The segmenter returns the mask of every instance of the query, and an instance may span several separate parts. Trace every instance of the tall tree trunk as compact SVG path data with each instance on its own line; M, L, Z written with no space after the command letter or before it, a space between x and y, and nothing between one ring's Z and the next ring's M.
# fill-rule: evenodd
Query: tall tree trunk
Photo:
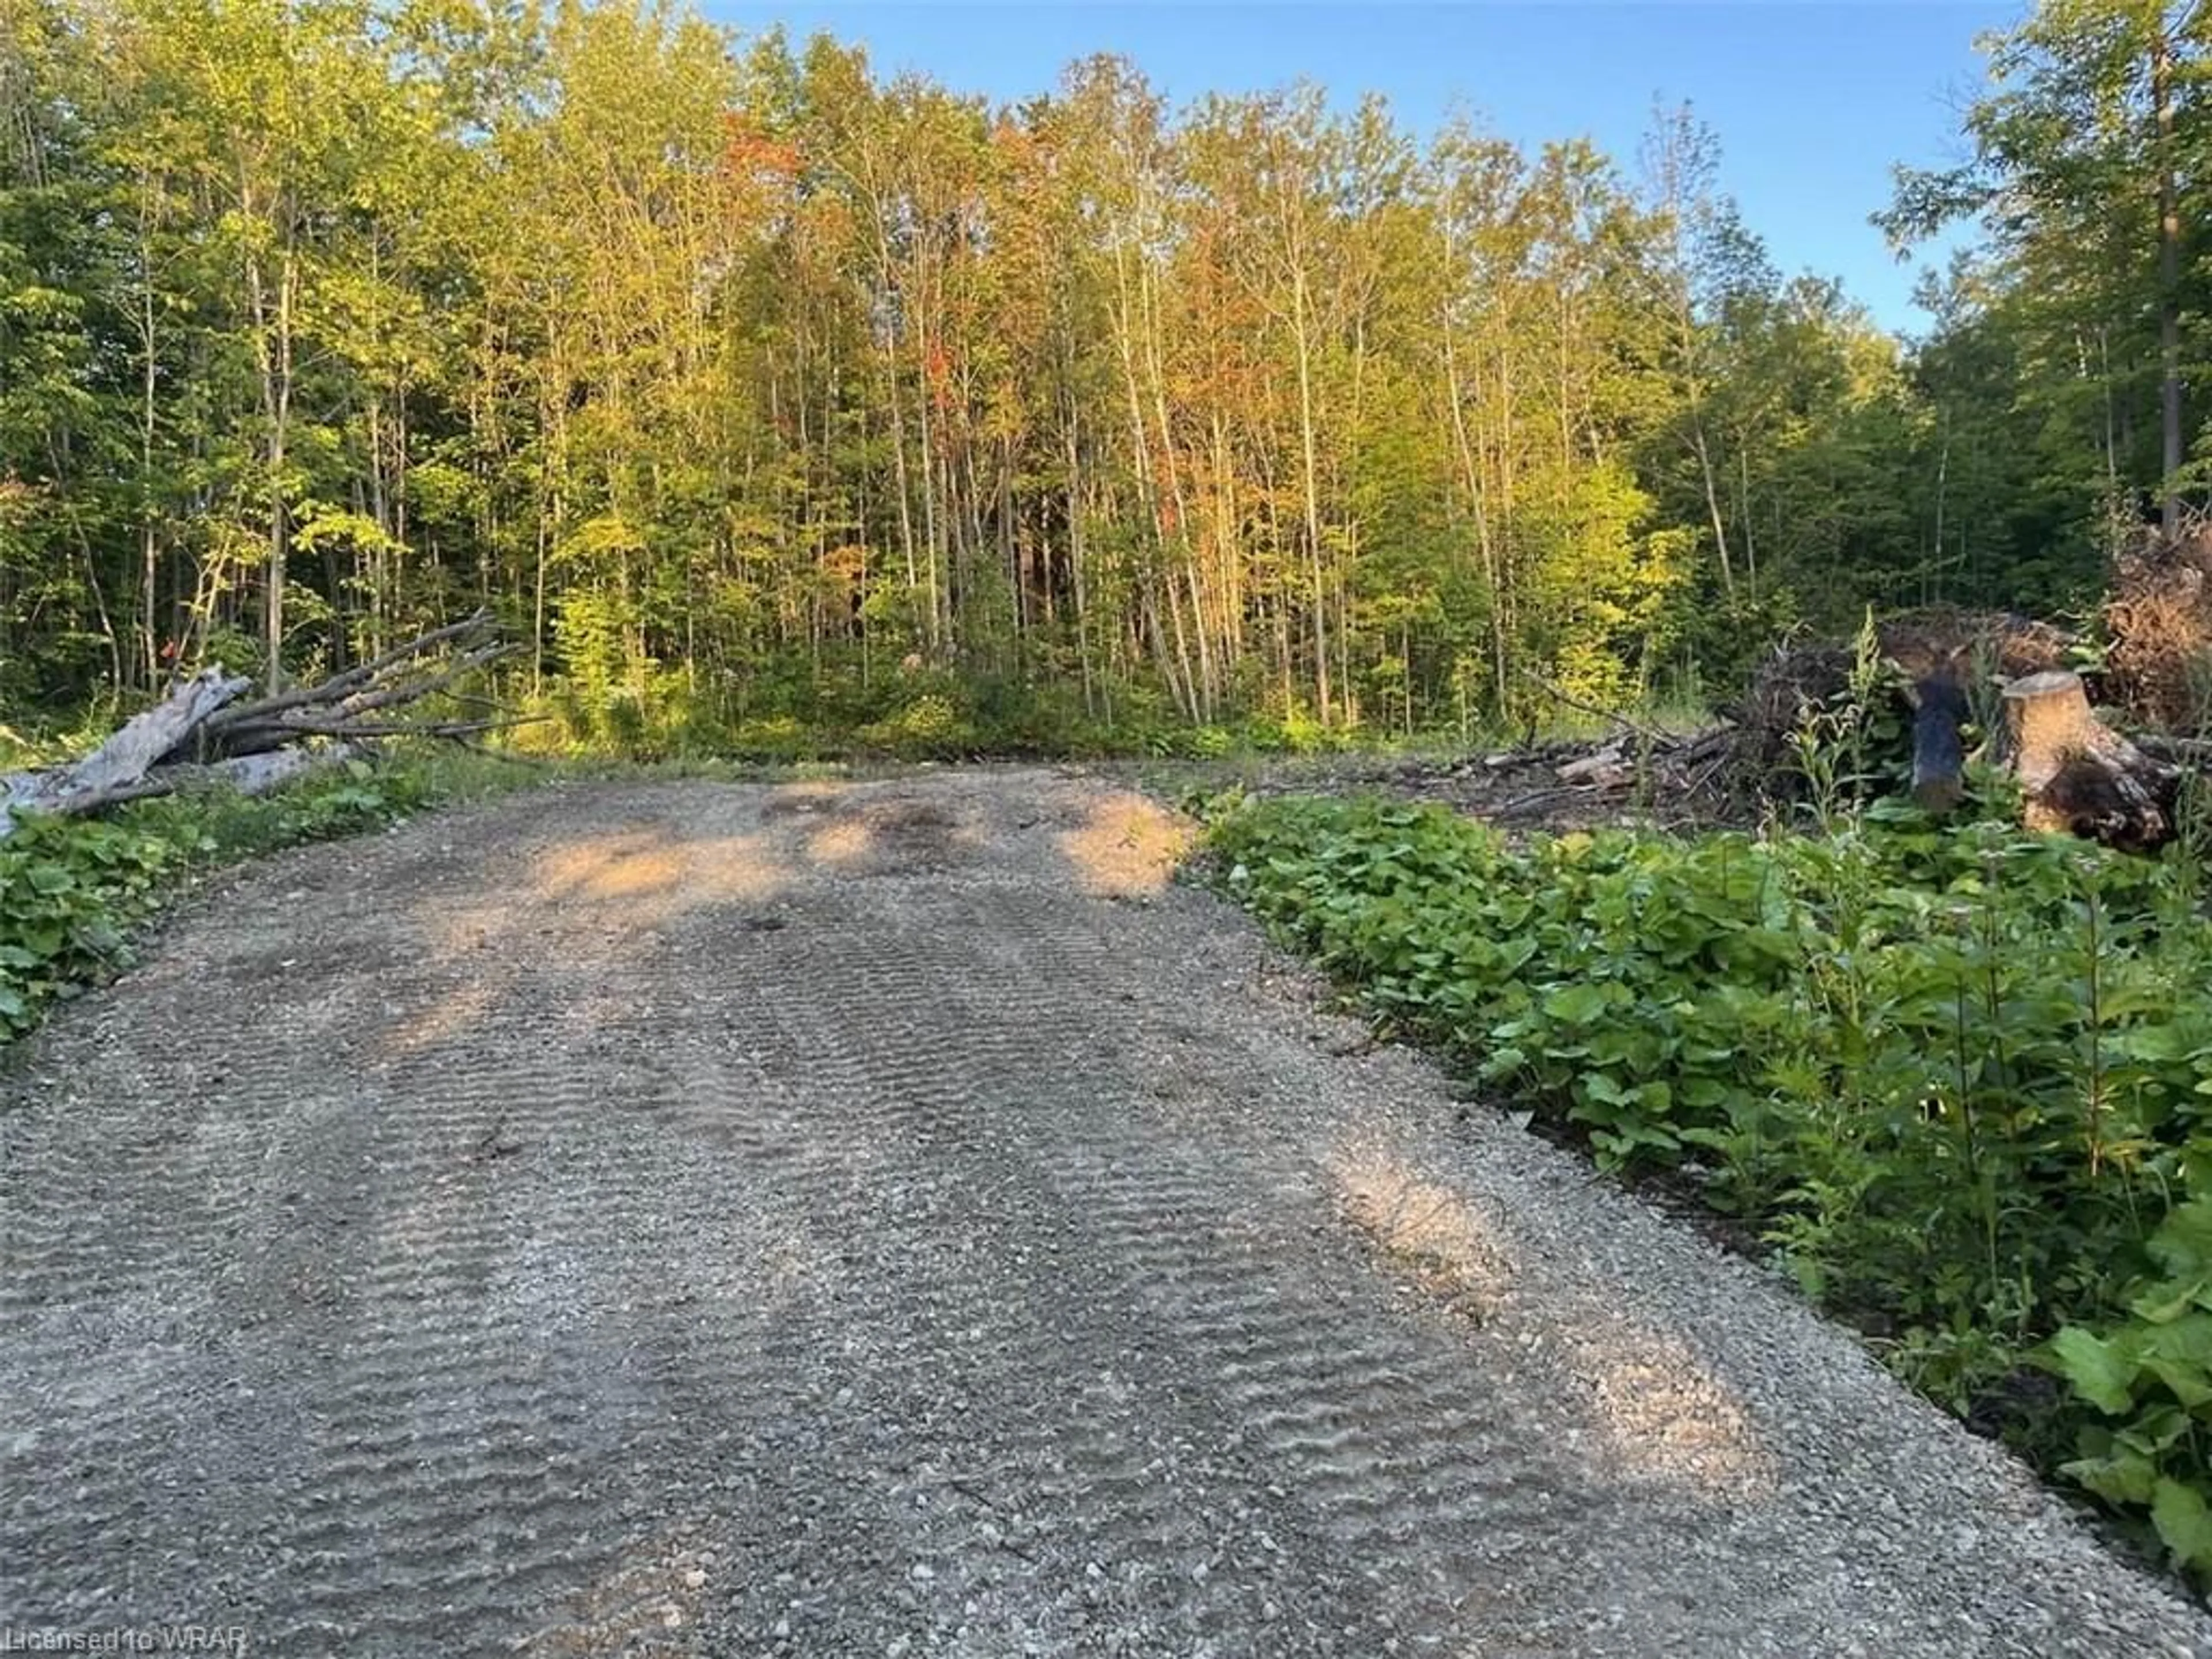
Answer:
M892 439L895 489L900 541L905 566L909 604L922 595L912 510L902 412L897 386L898 370L896 356L887 353L884 364L889 421ZM930 611L923 634L927 643L934 647L935 607L933 595L930 600Z
M2155 129L2159 224L2159 320L2161 368L2161 449L2160 517L2162 532L2170 538L2179 533L2181 506L2174 480L2183 463L2182 391L2179 333L2180 292L2180 238L2172 82L2172 43L2161 11L2153 38L2151 78Z
M1950 411L1947 404L1940 414L1940 445L1936 467L1933 556L1930 562L1930 574L1940 585L1944 550L1951 439ZM1922 603L1932 603L1935 594L1924 581Z
M931 392L925 375L916 389L918 462L922 510L922 541L930 609L929 636L933 652L942 647L947 583L943 574L942 537L937 486L937 458L933 442L930 414Z
M1512 701L1511 656L1519 635L1521 558L1517 530L1518 482L1516 390L1510 333L1498 346L1496 381L1498 398L1496 421L1490 429L1489 441L1495 444L1500 543L1498 562L1499 583L1496 600L1498 623L1494 631L1498 713L1501 718L1508 713Z
M1441 320L1446 384L1455 451L1475 525L1478 553L1488 592L1489 629L1496 701L1502 710L1505 694L1505 651L1502 584L1498 552L1487 505L1485 478L1467 418L1455 330L1447 299ZM1447 244L1447 265L1456 263Z
M1297 363L1304 524L1312 599L1317 714L1324 726L1331 722L1333 708L1327 588L1324 574L1317 459L1317 441L1310 358L1311 354L1304 275L1302 268L1293 277L1293 334Z
M1759 592L1759 567L1753 529L1753 520L1748 456L1749 441L1747 434L1738 433L1739 492L1739 515L1742 528L1742 546L1747 582L1756 603Z
M1066 410L1063 421L1063 441L1067 463L1066 538L1070 597L1074 613L1078 659L1086 716L1096 716L1095 680L1091 643L1090 621L1086 602L1085 494L1082 485L1081 450L1074 396L1072 390L1066 394Z
M266 687L272 695L282 688L287 568L289 548L289 516L282 476L287 461L292 385L294 308L299 274L296 252L289 244L283 252L271 300L269 280L258 254L248 255L246 270L265 425L264 455L267 471L267 568L264 579L263 624Z
M161 678L161 627L158 617L158 536L155 481L155 449L158 429L158 369L155 279L151 248L153 181L142 174L137 243L138 295L137 318L142 348L139 421L140 620L140 657L146 690L155 690Z
M1692 449L1699 465L1709 522L1715 534L1719 570L1725 596L1732 602L1735 595L1735 575L1717 488L1715 467L1711 457L1700 404L1693 392L1689 404L1692 435Z

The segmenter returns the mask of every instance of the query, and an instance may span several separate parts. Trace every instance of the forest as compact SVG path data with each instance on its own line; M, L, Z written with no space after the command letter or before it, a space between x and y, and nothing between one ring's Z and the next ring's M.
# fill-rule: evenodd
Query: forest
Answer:
M1531 152L1465 122L1416 134L1376 98L1346 104L1310 85L1170 107L1127 60L1076 62L1054 94L1006 107L913 76L884 79L854 46L732 33L650 0L0 0L0 719L30 730L141 703L180 670L215 662L276 687L337 671L483 605L521 643L502 690L586 746L744 750L804 732L944 729L983 745L1218 726L1286 742L1517 729L1571 700L1607 707L1711 700L1791 624L1847 632L1866 609L1951 601L2060 615L2094 595L2117 537L2204 496L2212 470L2204 398L2212 148L2205 10L2136 0L2051 0L1992 40L1955 170L1900 173L1882 221L1903 256L1946 224L1978 223L1981 239L1925 277L1926 337L1887 333L1832 279L1782 272L1728 197L1719 145L1690 107L1656 107L1637 155L1612 156L1568 134Z

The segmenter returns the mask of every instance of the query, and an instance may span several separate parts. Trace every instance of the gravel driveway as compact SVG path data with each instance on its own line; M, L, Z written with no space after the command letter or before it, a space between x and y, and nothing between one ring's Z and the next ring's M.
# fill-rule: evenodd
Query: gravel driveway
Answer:
M995 1655L1906 1656L2212 1655L2212 1621L2104 1551L2008 1458L1916 1401L1781 1290L1490 1112L1455 1106L1428 1064L1364 1042L1231 909L1165 879L1180 831L1142 799L1073 773L971 770L855 785L559 787L254 866L169 927L142 970L59 1017L0 1079L0 1632L239 1626L262 1655Z

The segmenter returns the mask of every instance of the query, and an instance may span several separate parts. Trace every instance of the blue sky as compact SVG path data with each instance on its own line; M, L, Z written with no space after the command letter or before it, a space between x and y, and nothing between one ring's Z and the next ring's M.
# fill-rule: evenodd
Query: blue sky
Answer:
M1957 113L1983 79L1974 37L2021 15L2022 0L1463 0L1462 4L1119 3L945 4L879 0L775 6L699 0L707 15L750 32L781 21L798 40L819 31L866 45L879 74L915 69L954 89L1006 101L1054 88L1068 62L1101 50L1130 57L1176 105L1207 91L1255 91L1310 78L1346 106L1370 89L1386 94L1401 121L1424 133L1457 107L1526 145L1584 135L1632 168L1654 100L1691 103L1723 143L1724 184L1782 270L1836 276L1887 326L1916 331L1926 320L1909 302L1915 270L1895 263L1866 216L1888 201L1891 164L1939 165L1963 158Z

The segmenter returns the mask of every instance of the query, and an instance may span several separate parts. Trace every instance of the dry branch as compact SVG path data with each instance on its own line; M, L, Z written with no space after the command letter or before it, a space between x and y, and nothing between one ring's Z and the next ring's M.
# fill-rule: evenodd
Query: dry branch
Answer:
M136 717L94 753L70 766L0 778L0 836L8 834L16 809L76 815L186 787L219 783L252 794L355 753L362 743L390 736L463 738L522 723L480 697L465 697L468 718L395 720L390 712L453 690L508 652L488 612L435 629L322 681L251 702L234 702L251 683L211 668L176 686L162 702Z
M314 685L301 687L235 708L218 726L234 723L240 717L269 714L293 708L337 703L392 670L435 652L441 646L471 634L490 635L495 628L489 612L480 610L470 617L431 631L393 647L375 658L340 672Z
M274 716L301 709L369 710L416 700L447 687L511 648L492 638L495 628L489 614L480 611L463 621L441 627L319 683L228 708L208 724L209 740L218 748L228 748L220 735L243 726L266 725ZM441 654L441 648L465 641L471 644L458 655Z
M1524 667L1516 671L1523 679L1565 707L1604 720L1627 733L1654 744L1665 742L1665 735L1614 710L1610 710L1573 695L1545 677Z
M2106 694L2137 718L2179 734L2197 734L2205 725L2207 687L2212 684L2212 524L2199 522L2172 538L2148 530L2118 554L2112 574L2113 591L2104 609L2105 629L2110 640L2104 675Z
M469 675L518 649L513 643L502 642L486 645L453 658L437 672L422 679L395 681L377 690L358 691L337 705L349 715L362 714L428 696L447 690Z
M362 721L348 719L319 720L294 715L281 724L264 728L248 728L247 734L232 746L237 757L257 756L291 743L317 737L357 739L407 737L458 738L532 723L547 716L515 716L457 721Z
M362 757L366 751L357 744L343 743L315 749L291 748L200 764L167 764L110 797L104 805L219 788L255 798L301 777Z

